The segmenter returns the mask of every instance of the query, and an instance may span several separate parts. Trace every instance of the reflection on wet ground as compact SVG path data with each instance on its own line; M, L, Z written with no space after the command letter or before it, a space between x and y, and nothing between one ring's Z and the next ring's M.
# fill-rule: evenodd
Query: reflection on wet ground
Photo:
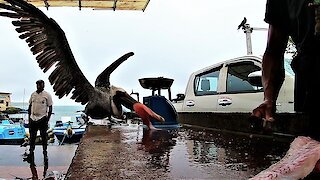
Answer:
M0 145L0 179L11 179L20 178L25 179L30 178L36 173L40 179L42 179L45 171L49 174L54 172L55 173L66 173L74 155L77 145L73 144L65 145L61 146L55 145L48 145L48 165L44 161L42 151L42 145L37 145L35 150L35 154L34 161L35 166L30 166L30 162L25 161L25 153L29 153L28 148L24 147L20 147L19 145Z
M222 134L210 132L202 131L197 131L190 129L185 129L183 133L184 135L187 148L190 150L191 159L196 163L200 165L213 164L221 166L225 171L242 172L244 177L249 177L256 174L281 158L288 148L289 146L282 143L273 142L267 141L260 139L252 139L248 137L243 136L239 136L227 134Z
M141 163L145 164L145 167L152 172L160 174L160 177L166 177L166 179L248 179L282 158L289 147L289 143L277 142L272 140L258 139L260 138L253 139L249 137L200 129L183 127L179 129L173 129L154 131L145 130L139 125L119 126L125 137L124 142L130 144L131 151L137 151L143 154L146 158ZM22 156L25 152L25 148L19 146L7 145L2 145L0 151L0 178L13 179L14 176L27 178L32 176L31 171L27 162L23 162ZM60 146L54 145L48 147L49 162L48 167L48 171L66 172L76 151L77 145L70 144ZM41 176L46 168L44 165L41 146L36 146L35 162L38 175Z
M253 139L248 137L231 134L221 133L200 129L184 128L173 130L148 131L146 130L137 133L136 141L139 145L139 149L148 152L151 157L147 160L148 168L158 171L163 171L169 178L176 179L248 179L282 158L289 147L288 143L271 141L267 141L260 139Z

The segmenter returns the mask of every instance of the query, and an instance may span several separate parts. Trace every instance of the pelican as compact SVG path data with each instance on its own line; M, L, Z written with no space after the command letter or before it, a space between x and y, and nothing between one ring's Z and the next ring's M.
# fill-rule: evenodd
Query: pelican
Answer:
M41 10L30 4L22 0L4 0L9 4L0 3L0 7L6 11L0 11L0 16L2 16L14 19L12 23L16 28L20 39L24 39L30 48L31 52L35 55L40 68L45 74L51 67L53 70L49 76L49 81L53 87L55 94L59 99L72 93L71 99L85 106L84 113L90 117L96 119L100 119L113 116L118 117L122 116L122 105L136 112L141 118L144 124L150 129L155 129L149 120L153 118L161 122L165 119L133 98L123 89L110 84L110 75L119 65L135 54L132 52L125 54L115 61L108 67L96 78L95 85L91 85L82 72L76 62L64 32L55 20L46 16Z

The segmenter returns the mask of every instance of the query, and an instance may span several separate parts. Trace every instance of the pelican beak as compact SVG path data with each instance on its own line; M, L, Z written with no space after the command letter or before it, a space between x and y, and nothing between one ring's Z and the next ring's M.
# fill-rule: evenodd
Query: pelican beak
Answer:
M137 114L142 120L144 124L148 125L152 125L150 121L151 118L153 118L159 121L159 122L163 122L166 120L163 117L157 114L150 109L146 106L145 105L138 102L134 104L133 107L134 110Z

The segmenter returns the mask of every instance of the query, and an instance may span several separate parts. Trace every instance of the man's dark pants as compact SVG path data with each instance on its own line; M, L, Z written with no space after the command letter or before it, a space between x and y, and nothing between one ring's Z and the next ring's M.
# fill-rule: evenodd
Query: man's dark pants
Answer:
M320 130L319 109L320 95L319 91L320 81L320 75L319 71L320 67L320 56L318 55L306 54L308 55L301 55L297 58L296 63L294 67L295 73L295 112L304 112L309 122L309 127L305 135L309 136L317 140L320 140Z
M32 118L29 122L29 126L30 140L30 154L33 154L35 149L35 143L37 135L37 131L39 130L40 132L42 145L43 147L43 153L46 157L47 155L47 139L48 121L47 116L45 116L37 121L33 121Z

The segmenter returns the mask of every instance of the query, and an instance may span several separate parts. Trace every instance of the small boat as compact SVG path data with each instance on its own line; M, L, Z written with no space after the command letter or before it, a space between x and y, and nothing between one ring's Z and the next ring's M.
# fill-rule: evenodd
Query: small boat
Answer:
M14 123L13 121L6 117L0 115L0 144L21 144L26 136L26 133L25 128L22 123Z
M21 112L13 114L8 114L10 120L11 120L15 123L23 123L24 125L24 127L28 128L28 113L23 112L19 111Z
M81 124L78 120L74 122L74 121L70 120L72 119L71 116L62 116L60 120L56 121L56 123L53 129L53 132L56 137L58 140L60 145L64 143L75 143L79 142L83 135L85 131L86 127L86 125Z

